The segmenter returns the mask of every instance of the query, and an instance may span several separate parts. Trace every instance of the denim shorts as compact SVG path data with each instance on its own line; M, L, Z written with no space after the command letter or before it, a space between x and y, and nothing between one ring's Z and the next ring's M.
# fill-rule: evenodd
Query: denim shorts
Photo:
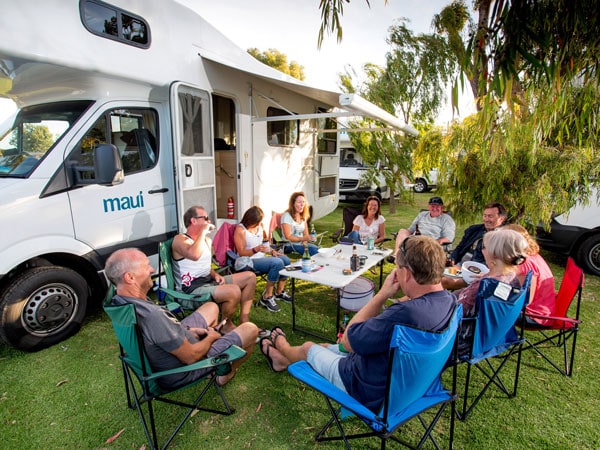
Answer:
M308 352L307 359L308 364L318 373L344 392L347 392L339 373L339 363L340 359L346 357L347 353L340 352L338 344L331 344L325 347L317 344L311 346Z

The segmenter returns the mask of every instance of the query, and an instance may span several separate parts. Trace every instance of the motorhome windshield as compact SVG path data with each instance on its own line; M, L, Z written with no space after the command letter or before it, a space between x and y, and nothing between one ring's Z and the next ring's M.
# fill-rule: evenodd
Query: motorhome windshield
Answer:
M11 127L5 130L0 130L0 177L28 178L40 162L56 143L77 120L90 105L92 101L77 101L46 104L27 107L20 111Z

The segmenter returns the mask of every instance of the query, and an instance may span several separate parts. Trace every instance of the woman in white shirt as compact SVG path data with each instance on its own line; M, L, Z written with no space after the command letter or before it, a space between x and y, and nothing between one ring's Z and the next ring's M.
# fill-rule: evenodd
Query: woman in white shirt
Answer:
M318 248L315 244L311 243L307 222L310 216L309 209L309 205L306 200L303 192L294 192L290 198L288 208L282 216L281 221L282 232L285 239L289 241L292 245L285 245L284 251L287 253L295 252L300 254L304 254L304 244L308 243L309 252L311 256L318 253Z
M385 219L381 214L381 200L376 196L371 196L366 199L362 211L353 221L353 228L347 237L358 244L362 243L362 238L374 237L374 244L381 243L385 238Z
M271 312L278 312L280 308L275 299L291 302L291 297L285 290L286 277L282 277L278 274L285 266L290 264L290 258L270 248L262 222L264 214L261 208L257 206L253 206L244 213L241 221L234 231L234 245L239 256L246 256L251 258L254 271L267 276L266 288L259 301L264 306ZM277 290L274 289L277 282Z

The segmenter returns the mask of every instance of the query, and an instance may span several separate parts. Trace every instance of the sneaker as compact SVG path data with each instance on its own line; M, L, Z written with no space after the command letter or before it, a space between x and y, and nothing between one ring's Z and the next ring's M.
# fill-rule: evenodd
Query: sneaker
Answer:
M275 295L276 298L288 303L292 303L292 298L285 290L280 293Z
M269 297L265 298L263 293L259 302L262 305L270 312L279 312L281 308L277 304L274 296Z

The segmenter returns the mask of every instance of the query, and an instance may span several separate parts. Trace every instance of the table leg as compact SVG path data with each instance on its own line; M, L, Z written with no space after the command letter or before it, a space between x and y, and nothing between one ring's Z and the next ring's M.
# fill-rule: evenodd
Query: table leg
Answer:
M292 277L291 283L291 287L292 307L292 330L295 331L296 329L296 314L295 293L295 278Z

